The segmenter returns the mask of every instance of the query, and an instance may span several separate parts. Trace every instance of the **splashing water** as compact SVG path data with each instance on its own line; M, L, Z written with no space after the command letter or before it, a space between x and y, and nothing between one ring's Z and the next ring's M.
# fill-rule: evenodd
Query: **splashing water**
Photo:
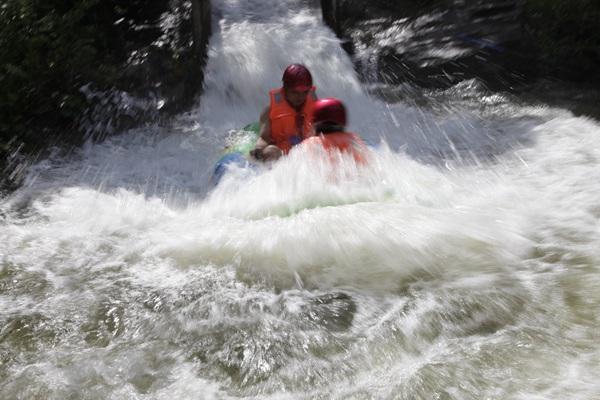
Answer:
M433 96L424 108L409 100L388 104L368 96L358 81L351 63L332 32L321 24L319 11L299 0L223 1L214 2L215 24L202 99L197 107L166 126L153 126L127 132L98 144L89 144L70 159L47 159L31 169L25 186L2 201L0 207L0 398L168 399L281 398L422 399L592 399L600 396L600 320L600 221L600 147L596 144L600 123L561 110L524 105L509 97L489 93L470 81ZM348 105L351 128L375 146L370 164L364 167L344 159L333 166L298 149L269 169L231 171L215 189L208 180L229 131L254 121L267 102L267 91L279 84L281 72L289 62L304 62L312 71L321 96L338 96Z

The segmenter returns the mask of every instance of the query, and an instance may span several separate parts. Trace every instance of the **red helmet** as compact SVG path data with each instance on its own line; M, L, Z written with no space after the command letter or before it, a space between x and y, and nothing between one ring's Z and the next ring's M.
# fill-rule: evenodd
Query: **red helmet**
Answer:
M342 102L335 98L324 98L315 101L313 112L313 121L314 125L327 123L328 124L337 125L344 127L347 121L345 108Z
M283 74L283 85L285 88L289 88L301 90L309 90L312 86L313 81L312 76L310 72L304 65L298 64L290 64L285 70Z

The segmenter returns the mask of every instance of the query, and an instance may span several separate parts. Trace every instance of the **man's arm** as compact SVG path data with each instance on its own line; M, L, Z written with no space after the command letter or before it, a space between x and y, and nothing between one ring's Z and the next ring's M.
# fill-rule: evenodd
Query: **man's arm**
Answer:
M263 148L268 145L273 143L271 136L271 130L269 114L270 112L270 108L268 105L263 111L260 116L259 122L260 126L259 131L259 142L264 142ZM258 146L258 141L257 144Z
M270 144L274 143L273 142L270 131L270 121L269 116L270 108L268 105L263 111L260 116L259 123L259 137L255 146L255 150L252 150L250 154L254 157L258 159L262 159L262 150Z

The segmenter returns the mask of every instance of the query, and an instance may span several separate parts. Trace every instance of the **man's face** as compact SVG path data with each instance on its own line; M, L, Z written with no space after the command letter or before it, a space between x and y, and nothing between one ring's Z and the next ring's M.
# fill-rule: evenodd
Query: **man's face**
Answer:
M291 106L298 109L304 104L309 93L310 89L303 90L296 88L287 88L284 90L286 99Z

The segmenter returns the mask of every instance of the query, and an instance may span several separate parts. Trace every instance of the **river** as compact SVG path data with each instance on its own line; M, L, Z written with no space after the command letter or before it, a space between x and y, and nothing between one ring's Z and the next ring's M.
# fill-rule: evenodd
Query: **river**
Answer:
M557 107L541 106L506 94L489 92L473 79L441 92L404 87L383 89L398 92L397 100L385 102L371 93L383 90L361 82L335 34L324 25L314 2L295 0L214 0L214 23L203 93L196 107L167 123L138 128L97 143L89 143L71 155L51 155L30 168L23 187L0 200L0 399L599 399L600 391L600 122ZM267 90L279 86L282 70L291 62L303 62L311 69L320 96L339 96L348 107L350 128L374 146L374 159L365 169L342 163L335 170L295 152L269 169L250 173L242 169L233 171L214 189L210 183L212 165L235 130L255 120L267 101Z

